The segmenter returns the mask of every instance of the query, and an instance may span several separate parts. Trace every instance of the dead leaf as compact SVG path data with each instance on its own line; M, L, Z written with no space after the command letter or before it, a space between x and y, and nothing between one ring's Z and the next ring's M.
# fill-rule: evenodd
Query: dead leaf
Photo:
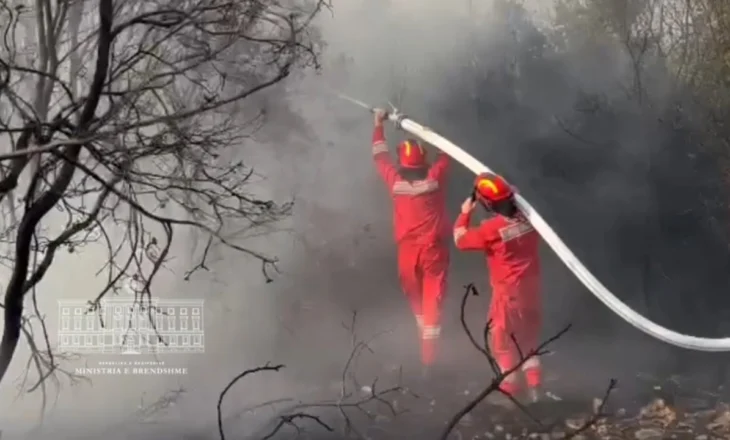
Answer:
M664 427L666 427L677 420L677 413L670 407L666 405L663 399L656 399L640 410L640 416L643 422L647 421L657 423Z
M662 437L662 431L658 429L642 428L634 433L634 437L638 440L660 440Z
M707 426L708 429L712 431L721 431L730 430L730 411L723 411L715 417L713 419Z

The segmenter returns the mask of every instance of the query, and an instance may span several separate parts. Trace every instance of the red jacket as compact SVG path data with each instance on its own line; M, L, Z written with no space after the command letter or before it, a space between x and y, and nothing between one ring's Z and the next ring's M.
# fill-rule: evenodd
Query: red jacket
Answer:
M372 148L375 164L379 173L387 185L393 201L393 219L395 240L399 243L405 241L416 244L429 244L448 239L450 227L445 205L445 183L449 166L449 157L441 152L429 169L425 179L410 182L402 178L390 157L382 125L374 128Z
M539 282L540 272L539 249L539 235L528 221L520 214L518 218L514 220L498 215L481 223L478 227L469 228L470 214L461 213L457 219L454 228L454 239L457 248L461 250L480 250L485 252L493 291L501 290L524 286L529 287Z

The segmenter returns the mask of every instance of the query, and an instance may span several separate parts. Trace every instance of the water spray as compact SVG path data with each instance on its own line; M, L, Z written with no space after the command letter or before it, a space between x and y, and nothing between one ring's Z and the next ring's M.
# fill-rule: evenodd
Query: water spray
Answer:
M631 308L612 293L591 273L525 198L515 193L516 205L551 248L569 269L583 284L586 288L611 310L629 324L654 338L675 346L696 351L713 352L730 352L730 338L705 338L682 334L654 323ZM495 173L492 170L458 146L428 128L417 123L393 108L387 115L387 119L403 130L438 148L474 173ZM342 94L337 95L342 98L374 113L374 108L361 101Z

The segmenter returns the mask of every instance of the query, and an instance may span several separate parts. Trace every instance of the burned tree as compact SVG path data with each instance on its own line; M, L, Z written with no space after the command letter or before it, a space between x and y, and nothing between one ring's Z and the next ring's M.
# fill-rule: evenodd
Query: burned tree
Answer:
M141 284L135 300L142 302L149 298L152 282L167 258L177 230L188 227L205 234L207 242L198 268L204 268L207 251L219 242L260 261L267 279L276 259L237 244L225 236L227 228L260 228L288 214L291 205L257 198L251 184L252 169L241 161L240 147L263 120L266 113L252 105L253 95L270 89L301 68L317 67L317 40L310 28L311 19L326 5L323 0L302 3L244 2L213 0L91 2L64 0L43 0L30 5L2 3L3 43L0 53L0 112L4 144L10 145L0 157L0 198L5 204L3 261L10 271L3 302L5 318L0 352L0 381L5 375L18 345L24 319L24 298L41 282L62 249L71 252L93 241L108 251L108 261L103 263L107 284L90 302L91 309L124 278L135 275ZM65 216L60 227L51 221L54 207ZM38 41L27 42L33 33Z

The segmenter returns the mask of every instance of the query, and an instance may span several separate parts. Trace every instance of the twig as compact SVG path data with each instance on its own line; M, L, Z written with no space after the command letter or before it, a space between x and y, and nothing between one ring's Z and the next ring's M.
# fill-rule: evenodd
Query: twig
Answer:
M311 420L315 422L319 425L323 427L328 431L333 432L334 430L328 425L323 421L319 417L304 413L295 413L297 414L292 414L281 417L278 424L274 427L270 433L262 438L262 440L268 440L274 437L279 431L283 426L288 425L294 427L299 435L301 432L300 427L293 422L293 420L298 419L307 419Z
M495 377L488 386L450 419L445 429L439 437L440 440L446 440L451 432L461 419L472 410L489 395L494 392L499 390L501 384L507 376L519 370L526 361L534 357L548 353L544 349L550 344L560 338L570 329L570 324L558 333L541 344L535 349L529 351L523 360L522 358L515 366L506 370Z
M564 439L571 439L576 437L596 424L599 420L608 416L604 411L605 406L610 396L617 384L617 379L611 379L599 406L594 410L594 414L579 427L565 435Z
M198 270L210 271L206 264L209 252L213 241L213 237L209 236L199 261L196 265L185 273L183 278L185 281L189 281L190 277Z
M255 374L262 371L273 371L277 372L285 366L283 365L270 366L268 363L266 365L246 370L234 377L220 393L217 405L217 412L219 436L221 440L225 440L225 436L223 424L222 411L222 406L225 396L232 387L240 380L252 374Z
M510 395L502 390L500 386L506 377L521 369L523 364L531 358L545 354L547 346L561 337L570 329L572 325L568 325L562 330L535 348L523 355L520 349L520 361L509 369L502 371L489 349L488 340L488 334L491 326L491 322L486 323L484 331L484 346L480 345L474 337L465 320L465 312L467 299L471 295L478 295L478 291L473 284L467 284L461 303L461 321L463 328L472 344L477 350L485 356L494 372L495 376L490 383L474 398L452 416L439 437L440 440L447 440L450 434L462 418L471 411L488 396L494 392L499 392L506 396L522 410L526 415L539 424L542 424Z
M353 399L356 393L347 389L347 379L350 375L350 371L360 353L364 350L372 351L369 346L372 341L386 332L380 332L366 341L359 341L355 335L355 325L357 313L353 313L351 325L342 325L351 332L353 336L352 341L353 347L346 360L341 377L343 382L340 391L339 396L335 399L311 403L299 402L282 411L282 416L277 417L278 420L272 431L268 431L265 438L270 438L285 425L291 425L292 419L303 418L313 420L330 432L331 428L320 419L312 415L303 413L302 411L320 409L334 410L338 413L344 423L343 433L346 437L353 434L358 438L367 439L355 425L348 411L355 410L366 416L369 420L373 421L375 417L368 408L369 404L374 403L383 405L393 417L403 412L398 410L395 405L387 399L390 395L407 393L409 391L398 385L393 386L382 389L378 388L378 377L374 378L366 395Z

